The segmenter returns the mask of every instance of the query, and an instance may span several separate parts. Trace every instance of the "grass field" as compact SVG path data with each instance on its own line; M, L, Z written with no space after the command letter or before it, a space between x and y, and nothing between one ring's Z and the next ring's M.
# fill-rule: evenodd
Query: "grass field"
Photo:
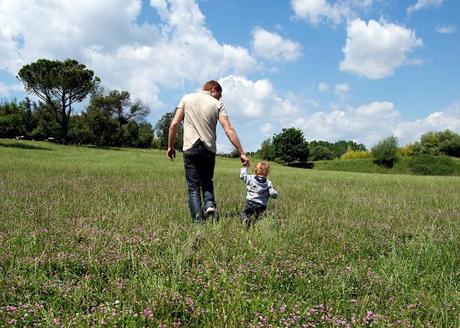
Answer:
M281 196L270 202L266 217L248 230L239 223L238 216L244 205L245 187L238 177L240 165L237 160L218 158L215 176L215 191L222 216L219 222L193 225L189 217L181 156L174 162L167 161L164 151L70 147L46 143L0 140L0 326L167 326L219 327L356 326L460 326L460 178L335 172L289 168L273 164L270 178Z

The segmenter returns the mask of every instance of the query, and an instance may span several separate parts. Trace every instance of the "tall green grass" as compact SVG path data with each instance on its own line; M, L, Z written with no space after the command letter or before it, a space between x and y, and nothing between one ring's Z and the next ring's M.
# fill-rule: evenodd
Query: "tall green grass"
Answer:
M350 173L288 168L273 163L270 177L281 196L270 202L265 217L248 230L240 224L238 217L245 203L245 187L238 177L240 165L237 160L218 158L215 175L215 189L221 216L220 222L201 225L191 224L186 201L187 197L181 157L169 163L164 152L148 150L69 147L46 143L0 140L0 325L13 326L205 326L209 327L270 326L367 326L456 326L460 325L460 257L460 179L456 177L435 177Z

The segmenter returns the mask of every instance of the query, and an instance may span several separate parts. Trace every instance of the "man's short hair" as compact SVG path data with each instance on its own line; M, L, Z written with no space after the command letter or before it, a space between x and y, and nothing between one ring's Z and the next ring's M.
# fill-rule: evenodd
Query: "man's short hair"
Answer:
M214 80L211 80L207 82L203 85L203 90L206 91L211 91L213 87L214 87L217 92L222 92L222 88L220 84L218 82Z

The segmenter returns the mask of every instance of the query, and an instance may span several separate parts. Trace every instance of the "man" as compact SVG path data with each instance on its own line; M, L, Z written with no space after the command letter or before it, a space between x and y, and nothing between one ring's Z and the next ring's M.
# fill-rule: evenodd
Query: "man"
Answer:
M174 146L178 129L182 121L184 121L184 130L183 153L186 180L188 188L188 202L193 222L203 222L206 218L217 215L217 208L214 195L213 180L216 151L216 130L217 120L221 124L227 136L240 155L241 162L245 165L249 165L249 159L242 147L235 131L230 122L224 105L220 100L222 93L222 88L218 82L211 80L204 84L201 92L186 95L181 99L169 129L167 155L170 160L174 160L176 153ZM201 197L203 195L203 205Z

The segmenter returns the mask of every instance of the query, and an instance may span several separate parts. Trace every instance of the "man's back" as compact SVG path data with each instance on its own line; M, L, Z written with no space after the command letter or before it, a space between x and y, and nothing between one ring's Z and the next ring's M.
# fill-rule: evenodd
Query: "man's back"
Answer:
M201 91L201 92L185 95L182 99L178 107L184 109L184 140L183 149L184 151L191 148L199 138L203 142L206 148L216 154L216 125L219 117L228 115L222 102L213 97L209 91Z

